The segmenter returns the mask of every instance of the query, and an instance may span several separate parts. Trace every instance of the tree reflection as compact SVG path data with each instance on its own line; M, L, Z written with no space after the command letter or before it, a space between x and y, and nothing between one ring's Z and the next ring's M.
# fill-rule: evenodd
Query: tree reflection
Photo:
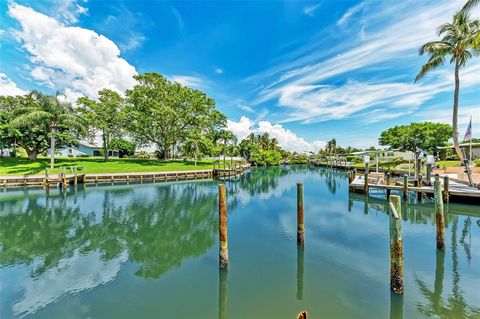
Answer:
M452 271L452 291L447 300L443 302L442 297L445 262L444 264L445 253L441 252L437 250L436 259L435 281L433 291L429 289L424 281L417 277L416 282L419 287L420 291L427 301L427 303L417 305L419 311L427 317L454 318L478 318L480 315L480 308L473 306L467 304L460 288L460 277L457 250L458 217L453 219L451 239Z
M116 190L105 190L100 213L80 213L80 204L75 204L75 200L67 202L68 197L48 198L46 207L39 205L39 201L27 199L27 204L21 213L8 215L0 217L0 257L1 265L32 264L36 265L32 276L38 276L50 268L58 266L60 260L70 257L78 250L82 255L95 251L100 252L102 260L107 261L120 255L123 251L127 251L131 262L139 263L139 269L135 272L138 276L149 278L157 278L173 267L178 267L184 259L204 254L215 243L216 229L216 193L209 187L196 183L188 183L155 188L155 199L137 198L132 189L129 194L123 194L123 197L131 196L131 200L123 204L117 203Z

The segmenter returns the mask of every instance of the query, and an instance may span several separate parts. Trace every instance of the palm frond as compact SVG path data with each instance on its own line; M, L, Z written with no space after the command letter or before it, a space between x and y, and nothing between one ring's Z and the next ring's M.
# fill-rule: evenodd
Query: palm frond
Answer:
M429 42L421 46L419 50L419 54L422 55L425 53L433 54L436 52L445 52L445 54L455 49L454 48L450 43L449 43L442 41L432 41L434 42Z
M444 56L432 56L427 63L423 65L420 71L416 77L414 83L415 83L425 76L424 75L430 71L431 71L444 64L445 58Z
M43 123L48 123L50 118L50 114L47 112L39 110L34 110L30 112L22 115L16 118L12 121L13 126L26 126L38 124Z
M465 13L469 12L472 8L480 4L480 0L467 0L467 1L462 8L460 12Z

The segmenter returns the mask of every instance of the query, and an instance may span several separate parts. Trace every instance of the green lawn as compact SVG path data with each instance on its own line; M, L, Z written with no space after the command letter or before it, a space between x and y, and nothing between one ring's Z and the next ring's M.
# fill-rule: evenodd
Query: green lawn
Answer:
M205 169L212 169L214 160L206 160L197 162L197 166L195 166L193 161L189 162L183 161L170 161L139 159L110 159L106 163L103 159L97 158L57 158L55 161L55 169L50 173L58 173L58 167L69 167L73 166L84 167L86 174L103 173L116 173L139 172L170 171ZM43 157L35 161L30 161L25 158L0 158L0 176L5 175L33 175L37 174L42 175L45 173L45 169L50 167L50 158Z

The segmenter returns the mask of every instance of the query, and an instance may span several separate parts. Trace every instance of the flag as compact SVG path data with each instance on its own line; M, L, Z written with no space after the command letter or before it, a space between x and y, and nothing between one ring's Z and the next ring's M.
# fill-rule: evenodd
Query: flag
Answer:
M470 141L472 137L472 119L470 119L470 122L467 128L467 130L464 137L464 141Z

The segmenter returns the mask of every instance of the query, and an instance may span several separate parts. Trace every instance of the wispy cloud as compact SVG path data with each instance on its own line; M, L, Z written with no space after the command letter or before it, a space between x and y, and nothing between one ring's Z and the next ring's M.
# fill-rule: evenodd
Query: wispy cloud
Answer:
M222 68L218 67L217 66L214 70L215 73L219 74L223 74L224 72L224 70Z
M361 3L355 6L348 9L341 18L337 21L337 25L339 26L343 26L346 25L351 18L353 16L359 12L364 8L365 4L365 2L361 2Z
M201 78L197 76L185 75L172 75L168 77L170 80L181 84L181 85L193 88L202 88L206 85L205 81Z
M311 17L315 16L315 13L320 6L321 6L321 2L318 3L310 5L304 7L303 12L306 15Z
M376 27L363 34L361 39L356 33L332 51L339 52L315 61L304 65L303 61L314 61L317 54L315 50L305 50L305 55L295 60L298 65L287 70L274 66L271 71L266 71L257 81L263 81L263 87L258 93L258 97L254 103L262 103L274 100L281 108L283 122L299 121L303 123L313 123L335 119L340 119L377 109L373 114L380 120L388 118L391 109L404 113L419 106L432 99L439 93L452 90L453 76L448 68L434 72L417 85L412 83L415 71L409 65L419 65L418 48L421 44L435 39L438 25L450 20L452 15L459 7L458 3L444 0L440 3L419 4L412 2L397 4L385 2L392 17L387 19L377 12L386 12L377 6L374 10L367 10L367 3L363 2L345 13L342 24L347 22L350 17L361 9L365 10L363 18ZM480 61L473 61L462 73L462 87L467 89L480 83L480 77L476 76L480 70ZM387 79L397 72L399 76L395 79ZM368 118L369 123L376 122L374 118ZM345 48L345 42L350 43L351 47Z
M0 96L10 96L23 95L27 93L27 91L23 90L17 86L17 84L10 79L5 73L0 73Z

